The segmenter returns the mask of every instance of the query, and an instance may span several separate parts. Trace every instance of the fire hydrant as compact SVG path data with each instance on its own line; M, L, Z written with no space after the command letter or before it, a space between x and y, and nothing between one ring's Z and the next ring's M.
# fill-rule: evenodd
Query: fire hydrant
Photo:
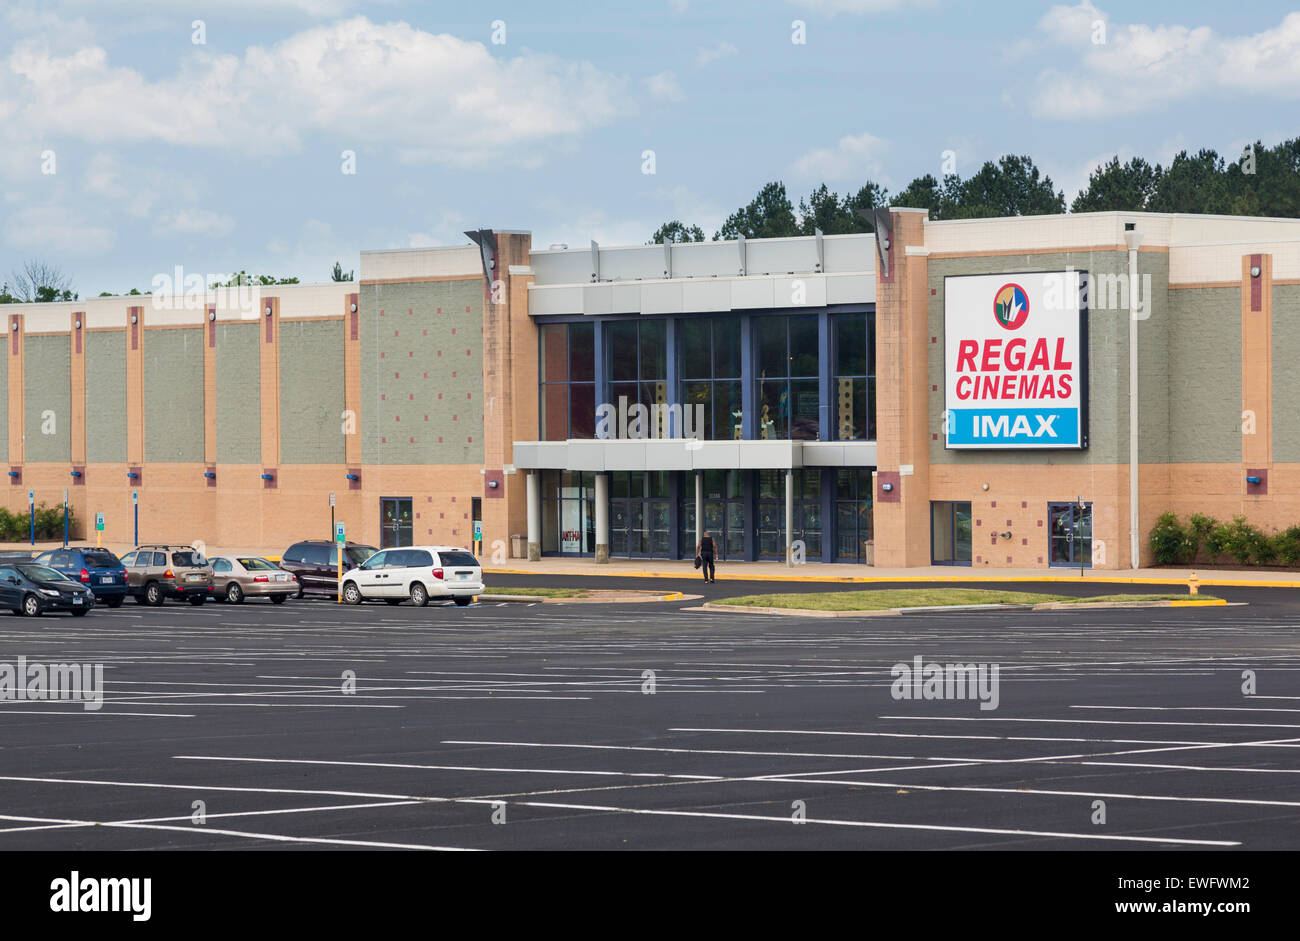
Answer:
M1195 572L1192 572L1188 580L1189 594L1194 596L1199 594L1199 581Z

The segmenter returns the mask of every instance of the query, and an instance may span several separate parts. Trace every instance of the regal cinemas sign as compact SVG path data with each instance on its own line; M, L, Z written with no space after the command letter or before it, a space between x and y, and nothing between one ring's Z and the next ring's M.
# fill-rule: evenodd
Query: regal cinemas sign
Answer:
M944 294L945 445L952 449L1079 449L1087 447L1087 272L1067 271L945 277Z

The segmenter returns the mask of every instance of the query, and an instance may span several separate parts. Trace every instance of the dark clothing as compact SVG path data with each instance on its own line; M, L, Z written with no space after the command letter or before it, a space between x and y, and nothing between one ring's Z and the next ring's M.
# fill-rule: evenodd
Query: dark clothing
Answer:
M702 561L701 568L706 581L715 581L716 570L714 562L716 547L713 538L709 536L703 536L700 541L700 549L699 554Z

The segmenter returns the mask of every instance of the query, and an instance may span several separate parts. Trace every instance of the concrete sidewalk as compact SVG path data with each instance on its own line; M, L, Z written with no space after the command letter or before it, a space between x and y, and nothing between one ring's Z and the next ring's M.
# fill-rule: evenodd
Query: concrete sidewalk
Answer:
M1300 588L1300 571L1258 569L1191 568L1097 569L1063 568L1008 569L983 567L933 566L906 568L883 568L847 563L834 564L812 563L791 567L773 561L755 562L717 562L719 578L737 581L782 581L812 583L982 583L1088 581L1100 584L1122 584L1185 585L1194 571L1201 585L1282 588ZM590 558L573 559L548 557L536 563L514 558L496 564L484 557L484 574L553 575L565 576L684 579L700 577L691 560L613 559L607 564L597 564ZM284 548L205 546L206 555L254 555L277 560ZM38 541L35 547L28 543L2 543L0 549L39 552L62 546L61 542ZM121 556L135 547L107 542L105 546ZM74 545L93 544L93 540L73 540Z
M789 568L778 562L718 562L717 567L720 581L782 581L816 583L982 583L1087 581L1100 584L1148 584L1185 586L1194 571L1200 585L1300 588L1300 571L1158 568L1131 570L1099 570L1068 568L1008 569L983 567L937 566L906 568L880 568L849 563L839 564L810 563ZM700 577L691 560L612 560L607 564L597 564L591 559L546 558L537 563L514 559L496 565L485 561L485 574L549 575L685 579Z

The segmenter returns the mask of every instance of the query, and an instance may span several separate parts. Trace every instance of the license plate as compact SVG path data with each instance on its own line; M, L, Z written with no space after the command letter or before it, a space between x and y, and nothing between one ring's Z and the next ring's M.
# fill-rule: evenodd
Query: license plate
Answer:
M466 580L471 579L472 575L468 573L461 573L458 577L462 580Z
M79 605L83 603L83 598L79 595L73 597L73 605Z
M284 574L278 574L274 576L275 581L279 582L283 582L288 580L288 575Z
M187 575L187 581L192 582L198 582L202 580L202 575L192 575Z
M113 582L113 578L110 576L101 576L98 581L102 584L110 584Z

